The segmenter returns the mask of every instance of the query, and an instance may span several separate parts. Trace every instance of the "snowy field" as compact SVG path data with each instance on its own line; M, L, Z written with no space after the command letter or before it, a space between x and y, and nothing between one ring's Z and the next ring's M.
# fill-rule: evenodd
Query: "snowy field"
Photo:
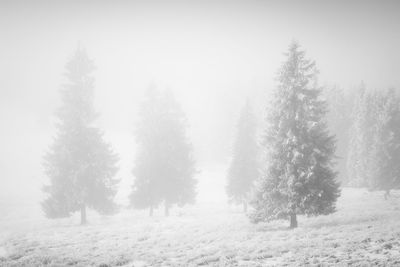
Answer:
M238 207L231 207L221 204L204 203L196 206L172 210L170 218L162 217L162 210L157 210L154 217L149 218L146 212L123 210L118 215L111 217L98 216L94 213L89 213L89 225L80 227L78 217L53 221L42 218L38 213L38 206L34 204L17 210L2 202L0 225L0 266L238 266L271 266L336 265L368 266L373 265L400 266L400 192L394 192L389 200L385 201L382 192L372 193L362 190L344 189L338 203L338 210L335 214L311 218L299 217L299 228L294 230L288 230L286 221L252 225Z

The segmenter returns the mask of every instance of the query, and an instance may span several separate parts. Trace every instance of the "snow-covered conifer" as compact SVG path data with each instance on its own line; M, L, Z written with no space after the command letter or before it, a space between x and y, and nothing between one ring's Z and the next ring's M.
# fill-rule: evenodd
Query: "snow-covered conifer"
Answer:
M184 114L170 90L160 94L156 88L152 87L147 92L146 98L141 107L139 115L139 120L136 126L135 136L138 145L137 150L135 164L133 171L135 178L130 198L131 204L134 208L149 208L151 217L154 208L163 202L165 210L165 215L169 216L169 208L174 204L182 205L194 202L195 198L195 190L196 180L194 179L195 169L195 165L192 146L189 142L186 133L186 119Z
M340 193L338 184L335 180L336 173L333 169L334 164L335 138L329 133L325 119L327 111L327 104L321 97L321 89L317 84L317 73L314 62L307 59L297 43L293 42L290 46L287 54L287 59L282 65L278 78L278 84L270 105L270 109L267 119L268 124L264 139L264 143L267 153L266 172L258 182L253 202L254 212L249 216L253 222L266 221L277 219L290 219L290 227L297 227L297 214L311 215L328 214L334 212L336 200Z
M81 224L86 223L86 207L92 208L103 213L114 212L116 207L113 201L116 191L115 185L118 181L113 178L118 170L116 166L118 158L113 152L109 144L104 141L100 130L93 125L97 115L93 106L93 84L94 80L91 74L94 69L93 63L88 57L85 50L80 47L76 50L74 57L66 65L66 75L68 82L61 91L62 99L62 105L57 114L58 119L57 134L51 147L44 159L45 172L50 179L50 184L45 186L44 191L49 195L42 204L45 214L51 218L65 217L70 216L72 212L81 211Z

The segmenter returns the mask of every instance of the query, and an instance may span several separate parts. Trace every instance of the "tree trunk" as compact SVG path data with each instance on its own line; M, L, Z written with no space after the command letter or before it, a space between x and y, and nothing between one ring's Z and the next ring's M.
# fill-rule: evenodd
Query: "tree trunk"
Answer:
M151 205L149 209L149 216L152 217L153 215L153 206Z
M386 190L384 195L384 199L387 200L390 195L390 190Z
M298 224L297 223L297 217L296 212L295 214L294 212L290 214L290 228L293 229L293 228L297 228Z
M165 203L165 216L168 217L169 215L169 205L166 201Z
M81 204L81 225L85 225L87 223L86 216L86 206L85 204Z
M247 202L245 201L243 201L243 209L244 213L247 213Z

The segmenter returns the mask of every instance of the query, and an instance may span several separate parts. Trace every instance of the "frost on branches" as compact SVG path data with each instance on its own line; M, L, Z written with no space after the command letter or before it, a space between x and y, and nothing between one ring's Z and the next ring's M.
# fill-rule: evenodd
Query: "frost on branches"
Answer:
M280 70L277 87L274 93L267 120L268 124L263 143L267 152L266 171L258 182L252 203L255 211L249 216L253 222L268 221L276 219L290 219L290 228L297 227L297 214L314 215L334 213L336 200L340 194L339 185L335 179L337 174L334 170L335 137L329 133L325 118L327 111L327 104L320 96L323 90L317 84L317 72L314 62L306 59L305 52L301 50L298 44L294 42L290 46L287 54L287 58Z

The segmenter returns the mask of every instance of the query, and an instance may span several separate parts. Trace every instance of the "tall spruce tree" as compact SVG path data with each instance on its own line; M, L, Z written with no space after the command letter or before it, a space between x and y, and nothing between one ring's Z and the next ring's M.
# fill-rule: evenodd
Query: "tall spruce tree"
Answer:
M324 118L327 112L327 103L321 99L321 89L317 84L317 73L314 62L306 59L305 52L300 49L298 43L292 42L287 53L287 59L283 64L278 77L278 85L274 94L267 119L268 125L265 135L265 146L268 155L266 172L259 181L252 204L255 211L249 216L253 222L266 221L277 219L290 219L290 228L297 227L297 214L315 215L331 213L335 211L335 203L340 193L339 184L335 181L336 173L332 168L334 164L335 138L329 134Z
M93 106L93 95L94 81L92 74L94 67L93 62L89 59L85 50L80 46L66 66L66 75L68 82L61 91L62 99L62 105L58 112L57 134L49 151L44 158L45 171L50 180L50 184L43 187L48 196L42 204L43 209L47 217L52 218L67 217L76 211L80 211L82 224L86 224L86 207L92 208L102 213L110 213L115 211L116 206L113 201L116 191L115 185L119 181L114 178L117 170L116 164L118 160L111 148L103 139L101 131L93 125L97 115Z
M135 165L133 172L135 179L130 197L131 205L136 208L150 208L150 217L154 208L163 202L165 210L165 215L168 216L170 207L175 204L182 205L189 203L193 203L195 199L195 190L196 180L194 179L195 169L192 147L187 138L186 133L186 119L183 112L170 91L160 94L154 87L148 90L146 98L141 107L140 115L135 134L138 146Z
M243 205L244 212L247 212L247 204L249 200L250 192L254 182L259 177L258 160L258 146L256 138L256 119L252 111L251 106L249 101L247 101L241 113L237 126L237 131L233 151L232 161L228 170L228 181L226 190L231 202Z

